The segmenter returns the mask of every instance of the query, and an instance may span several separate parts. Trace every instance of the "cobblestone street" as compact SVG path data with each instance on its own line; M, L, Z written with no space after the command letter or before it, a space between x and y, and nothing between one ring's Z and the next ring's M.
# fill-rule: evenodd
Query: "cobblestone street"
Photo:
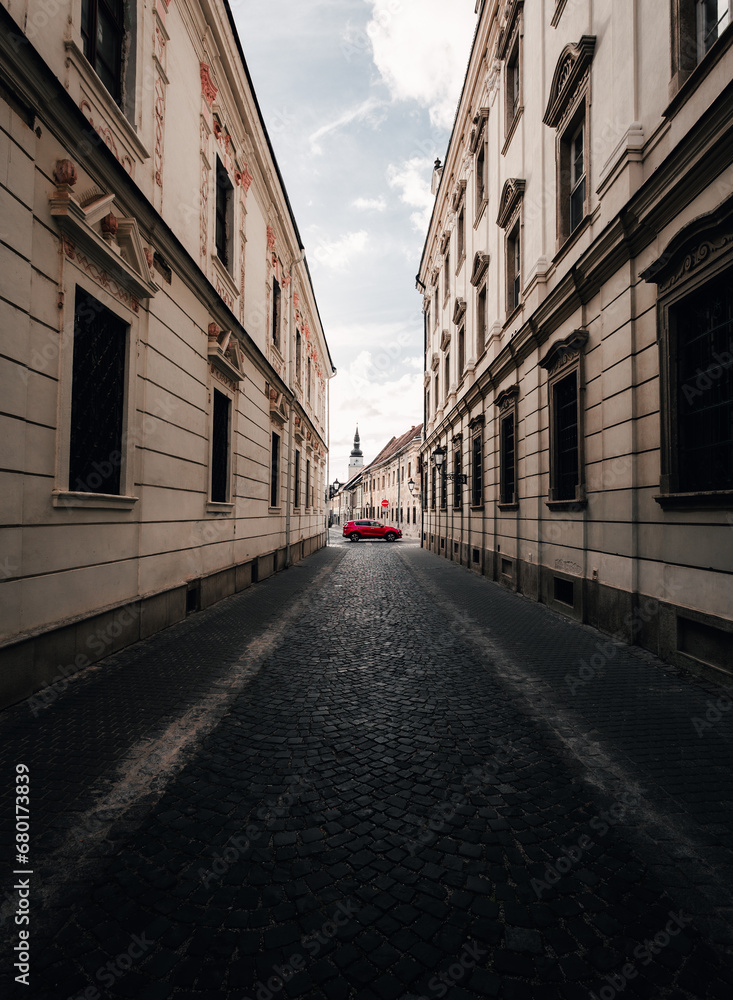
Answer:
M512 998L611 1000L614 996L700 1000L733 996L732 702L723 689L686 675L405 542L347 544L334 529L330 546L302 563L103 661L68 682L0 715L4 829L3 973L12 995L54 1000L121 996L138 1000L315 998L373 1000ZM30 771L30 988L12 981L18 931L10 804L16 763Z

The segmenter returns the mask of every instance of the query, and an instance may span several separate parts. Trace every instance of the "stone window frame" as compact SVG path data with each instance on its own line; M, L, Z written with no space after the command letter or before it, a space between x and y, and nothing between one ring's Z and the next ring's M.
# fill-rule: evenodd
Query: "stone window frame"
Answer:
M282 458L282 434L278 431L271 428L270 438L269 459L269 511L280 511L282 500L282 485L281 480ZM276 450L275 445L276 437L278 443Z
M475 355L478 360L482 356L486 348L486 339L488 331L488 270L490 263L490 254L477 251L474 256L474 261L470 281L476 290L476 321L475 328L476 332ZM480 319L481 310L480 305L481 295L484 299L483 334Z
M481 510L484 506L484 428L485 418L483 414L479 414L470 420L469 424L470 438L470 470L471 510ZM477 449L479 454L479 465L477 470L476 461L476 455ZM478 441L478 450L476 446Z
M455 272L456 276L460 271L466 258L466 181L463 180L458 183L457 188L454 194L451 206L456 218L456 257Z
M453 455L453 472L454 476L453 483L454 488L453 493L453 508L456 510L462 509L463 503L463 487L460 478L463 473L463 456L462 452L463 436L461 433L455 433L452 438L452 443L454 448Z
M503 62L504 90L504 143L501 153L506 155L524 110L523 103L523 16L524 0L511 0L506 23L497 43L497 58ZM513 97L516 89L516 103Z
M481 107L473 119L473 128L470 135L469 144L469 154L473 156L474 176L474 228L477 227L488 203L489 191L489 180L488 175L489 161L488 138L488 127L489 109Z
M498 411L497 420L497 438L499 450L499 490L497 506L501 511L519 510L518 491L518 466L517 443L518 415L518 404L519 388L518 384L513 384L496 397L495 402ZM506 498L505 465L505 424L510 418L513 422L514 440L513 479L514 487L511 498Z
M590 218L591 167L591 68L596 46L596 36L583 35L577 43L569 43L562 51L555 67L543 123L556 132L555 146L556 180L556 254L560 252L586 228ZM585 189L582 218L571 231L570 224L571 203L570 162L572 142L581 125L583 129L583 150Z
M234 257L234 188L225 165L217 154L215 160L215 191L214 208L215 214L214 247L217 259L229 275L233 275ZM219 236L220 224L223 232L221 242Z
M207 513L222 513L231 512L234 507L233 499L234 487L234 453L235 417L237 406L236 392L220 380L212 383L210 394L209 442L208 453L208 494L206 506ZM214 499L213 494L215 435L216 431L215 418L217 392L228 401L227 454L226 486L224 499Z
M505 183L500 201L500 207L496 224L505 231L505 309L507 322L522 305L522 288L521 284L523 237L523 202L525 183L524 179L510 178ZM517 238L519 242L519 251L520 265L519 286L515 293L516 272L514 262Z
M677 306L720 276L729 273L733 280L733 197L729 197L717 208L693 220L670 241L662 254L639 277L657 285L657 320L660 384L660 492L653 498L664 509L712 509L733 510L733 490L699 491L680 492L677 471L677 414L673 388L675 384L676 343L674 327L674 313Z
M300 497L301 449L296 447L295 450L294 461L293 484L293 509L299 511L300 509Z
M547 373L547 392L549 447L549 481L547 507L554 511L577 511L585 508L587 504L585 485L585 465L584 400L585 388L584 349L588 339L588 330L578 329L571 332L567 337L551 346L539 363ZM558 461L557 422L555 391L559 384L570 375L576 378L577 432L577 479L574 498L557 498Z

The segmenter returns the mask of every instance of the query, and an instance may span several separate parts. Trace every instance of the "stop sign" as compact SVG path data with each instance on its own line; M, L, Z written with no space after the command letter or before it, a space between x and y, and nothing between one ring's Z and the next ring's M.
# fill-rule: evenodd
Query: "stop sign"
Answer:
M388 508L389 504L388 500L384 499L381 502L381 506L386 508L387 506Z

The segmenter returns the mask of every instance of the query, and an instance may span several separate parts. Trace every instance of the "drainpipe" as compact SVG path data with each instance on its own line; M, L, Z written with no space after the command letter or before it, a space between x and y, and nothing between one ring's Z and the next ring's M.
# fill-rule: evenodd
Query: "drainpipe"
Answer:
M286 492L287 497L286 508L286 541L285 568L289 568L291 564L291 541L292 475L294 440L294 408L295 398L294 365L293 354L295 341L294 324L294 307L293 303L295 267L305 259L304 253L291 263L290 269L288 343L288 385L291 391L292 397L288 422L288 454Z

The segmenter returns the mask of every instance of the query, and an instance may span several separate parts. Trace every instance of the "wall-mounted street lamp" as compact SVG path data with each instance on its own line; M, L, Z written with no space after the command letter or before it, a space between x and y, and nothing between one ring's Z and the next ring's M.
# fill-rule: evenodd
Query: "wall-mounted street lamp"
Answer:
M440 444L433 454L433 459L439 471L442 469L446 456L445 451ZM467 475L462 473L445 473L444 478L451 480L456 480L463 485L467 485Z

